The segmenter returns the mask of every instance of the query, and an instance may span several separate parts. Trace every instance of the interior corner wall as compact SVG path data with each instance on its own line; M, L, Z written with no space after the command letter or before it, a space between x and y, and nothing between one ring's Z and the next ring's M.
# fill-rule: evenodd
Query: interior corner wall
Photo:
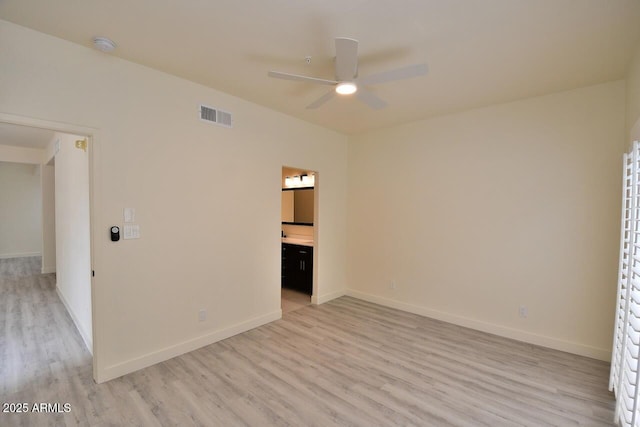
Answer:
M55 225L55 171L53 165L42 164L41 169L42 224L42 273L52 273L56 272L56 248Z
M38 165L8 162L0 162L0 258L8 258L34 256L41 256L41 212L40 189L40 174Z
M349 294L369 300L500 335L605 360L610 357L613 327L619 243L621 166L625 143L625 81L619 81L435 118L352 137L349 148ZM519 317L520 305L528 308L528 317Z
M201 85L200 85L4 21L0 21L0 49L3 65L0 69L0 112L96 129L91 142L92 219L94 354L97 381L104 381L208 344L281 317L280 287L281 249L281 173L283 165L293 165L319 173L316 289L320 301L343 294L346 286L347 137ZM135 208L135 223L140 226L140 238L112 242L108 231L111 225L124 226L123 208ZM199 120L199 104L212 105L233 113L234 125L230 129ZM198 311L206 309L206 321L199 321Z
M91 276L91 252L89 186L88 152L75 148L75 141L82 137L67 134L55 133L52 143L59 142L59 151L55 154L54 183L55 200L54 204L55 218L56 288L60 297L77 327L89 351L92 352L92 315Z
M627 133L629 137L629 143L635 140L640 141L640 43L639 43L633 56L627 71L627 91L626 96L627 104Z

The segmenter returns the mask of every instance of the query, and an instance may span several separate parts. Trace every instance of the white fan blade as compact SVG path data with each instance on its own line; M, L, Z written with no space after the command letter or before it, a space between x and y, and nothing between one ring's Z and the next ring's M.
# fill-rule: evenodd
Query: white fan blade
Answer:
M406 79L427 74L427 64L416 64L409 66L400 68L379 73L368 76L358 80L358 85L370 85Z
M318 84L329 85L335 85L339 83L333 80L329 80L311 77L293 74L275 71L269 71L268 76L270 77L288 80L292 80L309 82Z
M315 109L319 107L334 97L336 93L335 90L332 89L324 95L306 107L308 109Z
M358 90L355 94L358 99L370 107L375 110L383 109L387 106L387 102L381 99L372 93L368 91L363 88L358 88Z
M357 74L358 56L357 58L358 46L358 41L353 39L345 38L335 38L336 56L336 79L339 81L352 81Z

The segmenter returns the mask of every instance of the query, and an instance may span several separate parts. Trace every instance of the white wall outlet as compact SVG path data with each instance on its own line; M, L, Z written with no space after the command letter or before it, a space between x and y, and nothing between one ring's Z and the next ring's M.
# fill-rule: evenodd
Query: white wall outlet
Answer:
M391 281L389 287L392 290L396 290L397 288L397 283L394 279L394 281Z
M198 313L198 318L200 322L202 322L206 320L207 316L207 311L204 309L200 309Z
M528 316L528 309L526 306L522 305L521 305L518 310L519 317L523 318L527 318Z

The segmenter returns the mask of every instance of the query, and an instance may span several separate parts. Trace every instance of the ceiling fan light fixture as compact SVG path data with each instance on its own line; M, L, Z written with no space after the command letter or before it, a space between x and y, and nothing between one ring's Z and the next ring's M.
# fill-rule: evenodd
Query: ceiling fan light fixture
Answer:
M351 82L342 82L337 85L335 89L338 94L345 95L349 95L354 93L357 91L357 87L355 83Z
M316 109L335 97L336 93L345 97L358 92L358 83L363 86L355 98L374 110L379 110L387 106L387 102L380 98L374 93L367 90L368 87L382 83L397 81L425 75L427 71L427 65L423 63L406 66L385 71L362 77L358 75L358 40L338 36L335 40L335 78L330 80L322 78L276 71L271 71L267 73L269 77L330 86L330 90L305 107L308 109Z

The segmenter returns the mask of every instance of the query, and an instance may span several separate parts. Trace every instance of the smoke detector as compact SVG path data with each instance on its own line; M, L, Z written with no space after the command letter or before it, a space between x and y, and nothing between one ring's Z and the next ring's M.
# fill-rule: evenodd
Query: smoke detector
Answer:
M94 47L99 50L103 52L108 53L112 51L116 48L116 44L111 40L109 38L103 37L94 37L93 40Z

